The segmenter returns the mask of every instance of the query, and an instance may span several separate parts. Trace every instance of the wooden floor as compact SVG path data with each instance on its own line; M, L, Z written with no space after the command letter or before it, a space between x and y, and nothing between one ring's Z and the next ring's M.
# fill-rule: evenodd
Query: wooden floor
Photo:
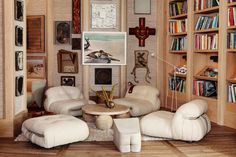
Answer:
M236 157L236 130L224 127L213 125L212 130L204 139L199 142L190 143L179 141L154 141L142 142L142 151L139 153L120 153L116 148L112 142L81 142L63 146L58 147L51 149L47 149L41 148L28 142L14 142L13 139L0 139L0 157L56 157L54 156L63 157L126 157L188 157L211 157L215 156L220 157L224 157L229 156Z

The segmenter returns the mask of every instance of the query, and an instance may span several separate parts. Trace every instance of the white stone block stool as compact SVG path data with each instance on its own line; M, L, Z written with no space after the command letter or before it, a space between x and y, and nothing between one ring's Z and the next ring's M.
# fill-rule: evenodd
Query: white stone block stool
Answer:
M120 151L121 152L140 152L141 150L141 136L139 123L139 119L137 118L126 118L124 119L114 119L114 126L113 124L114 136L113 141L116 146Z
M22 127L22 131L25 136L33 143L45 148L51 148L57 146L84 140L88 137L89 133L89 130L87 124L83 121L79 119L69 115L53 115L49 116L45 116L33 118L27 120L23 122Z

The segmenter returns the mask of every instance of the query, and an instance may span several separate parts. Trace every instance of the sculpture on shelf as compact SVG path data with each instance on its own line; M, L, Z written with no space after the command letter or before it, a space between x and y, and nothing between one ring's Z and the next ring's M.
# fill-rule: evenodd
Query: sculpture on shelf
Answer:
M134 74L134 81L137 83L139 83L138 79L137 81L136 70L138 68L142 68L146 69L145 81L149 83L150 83L149 79L151 79L150 72L150 70L148 66L148 58L149 52L146 50L136 50L135 52L134 50L135 56L135 65L131 73L133 76Z
M131 28L129 28L129 35L135 35L139 40L139 46L141 47L145 47L145 38L146 40L149 36L150 35L155 35L156 33L156 29L154 28L145 27L145 18L139 18L139 27Z

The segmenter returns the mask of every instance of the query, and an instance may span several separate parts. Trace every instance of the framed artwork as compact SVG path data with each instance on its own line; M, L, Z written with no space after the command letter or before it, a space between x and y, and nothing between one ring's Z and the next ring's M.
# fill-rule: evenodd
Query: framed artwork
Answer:
M58 73L78 73L78 54L76 52L72 52L68 51L62 49L61 51L60 49L57 55L58 65Z
M151 14L151 0L134 0L134 13L137 14Z
M112 85L112 68L95 68L95 85Z
M24 76L17 76L15 79L15 96L18 96L16 97L23 95L23 88Z
M45 16L41 15L37 15L33 16L27 16L27 53L45 53Z
M72 17L73 29L73 33L76 34L81 34L81 9L80 11L81 7L81 0L72 0L72 7L73 5L72 9L73 7L72 12Z
M72 38L72 50L81 50L81 38Z
M61 86L75 86L75 76L61 76Z
M83 32L82 39L82 59L83 65L125 65L126 63L126 32Z
M16 51L15 54L15 70L18 71L23 70L23 51Z
M22 21L23 21L24 6L24 2L21 0L15 0L15 5L14 3L15 9L14 7L15 12L14 10L15 14L15 20Z
M16 27L15 25L15 45L18 46L23 46L23 27L17 25Z
M45 57L43 56L28 56L27 59L27 78L42 79L44 79L46 76L46 70Z
M95 29L103 28L108 29L112 29L116 28L117 24L117 5L115 4L106 4L102 3L102 4L93 3L91 7L92 8L91 13L92 18L91 22L91 27Z
M58 44L70 44L71 28L71 22L69 21L56 21L55 24L55 43Z

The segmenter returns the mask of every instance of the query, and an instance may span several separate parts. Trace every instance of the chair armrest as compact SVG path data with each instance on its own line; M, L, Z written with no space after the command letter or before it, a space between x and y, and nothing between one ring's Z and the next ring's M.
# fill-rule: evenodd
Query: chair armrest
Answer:
M200 99L196 99L196 100L191 101L187 103L186 103L179 108L176 113L177 114L181 114L184 119L189 119L189 120L198 118L199 117L205 113L207 112L208 106L206 101Z

